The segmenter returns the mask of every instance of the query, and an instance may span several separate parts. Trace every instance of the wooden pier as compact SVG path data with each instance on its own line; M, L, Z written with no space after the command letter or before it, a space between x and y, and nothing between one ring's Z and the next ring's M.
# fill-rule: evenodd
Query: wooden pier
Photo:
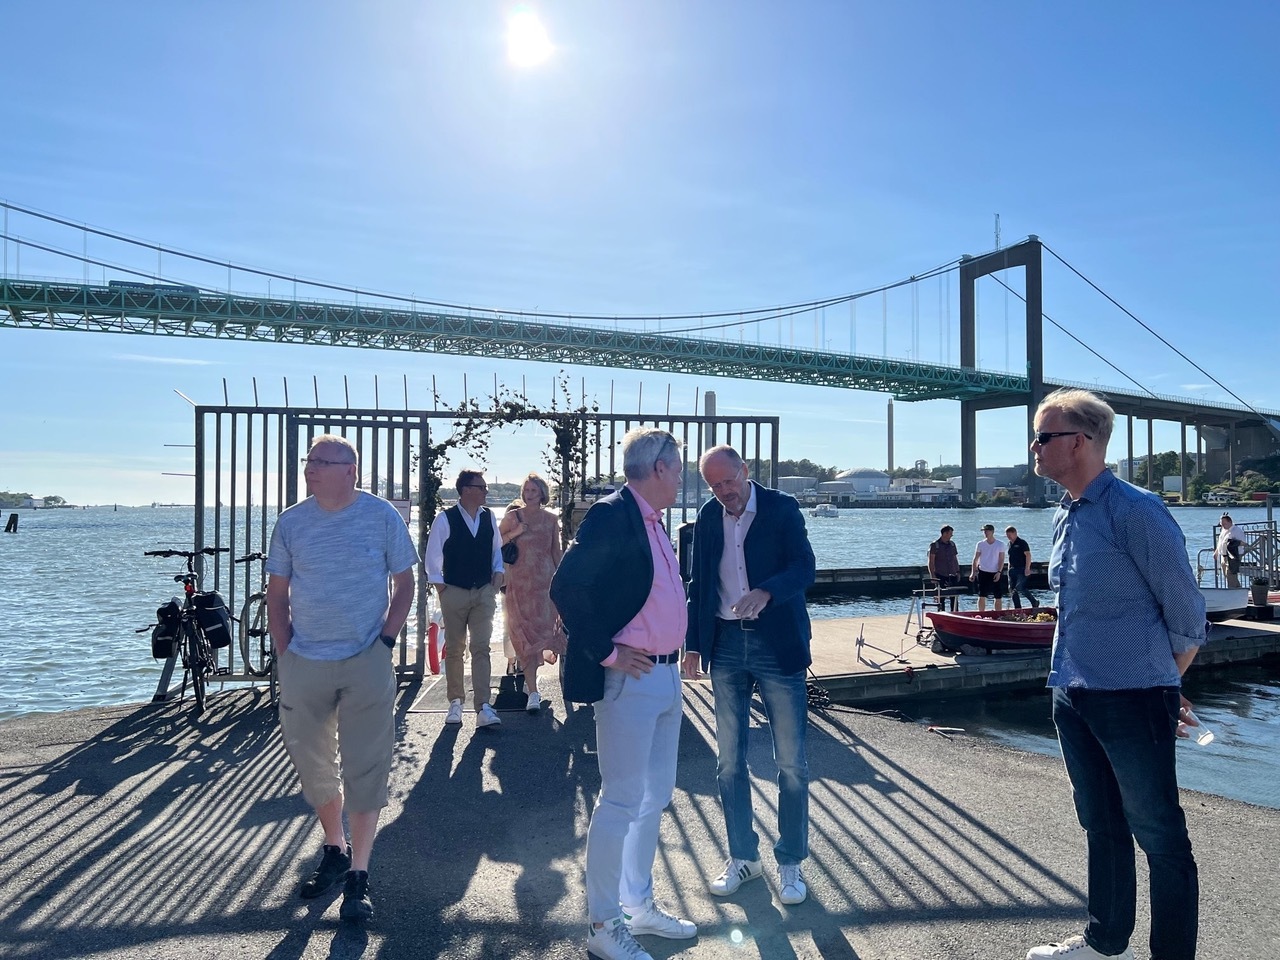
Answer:
M813 675L836 703L855 704L908 700L930 696L951 696L988 690L1044 685L1051 657L1048 650L995 652L985 655L939 655L930 651L927 635L923 644L919 642L913 619L911 632L904 631L906 613L902 616L813 620ZM1254 660L1280 652L1280 622L1230 620L1215 625L1209 642L1201 651L1191 668Z

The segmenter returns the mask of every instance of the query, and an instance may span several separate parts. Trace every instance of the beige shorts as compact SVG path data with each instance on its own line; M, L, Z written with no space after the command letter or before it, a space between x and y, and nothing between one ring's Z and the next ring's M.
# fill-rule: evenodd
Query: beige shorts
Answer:
M345 810L358 813L379 810L387 804L388 782L394 746L394 702L396 686L391 650L377 640L368 649L352 657L336 661L309 660L287 649L279 661L280 700L279 713L283 740L301 782L304 797L313 808L320 808L343 793Z

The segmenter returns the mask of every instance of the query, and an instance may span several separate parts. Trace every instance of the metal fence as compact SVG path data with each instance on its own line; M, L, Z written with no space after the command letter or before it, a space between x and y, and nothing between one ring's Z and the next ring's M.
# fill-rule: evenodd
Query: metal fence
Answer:
M195 411L195 488L194 543L197 550L206 546L225 547L231 552L197 560L203 588L222 593L233 615L239 618L245 600L261 590L266 578L260 564L234 565L231 559L267 549L278 512L307 496L300 462L314 436L329 432L352 441L360 457L360 488L391 500L402 511L422 557L434 509L419 508L419 465L436 434L444 435L461 418L498 418L494 415L469 411L233 406L196 406ZM697 473L697 460L704 450L721 443L732 444L752 467L757 480L771 485L773 478L762 471L762 464L777 464L779 452L778 417L644 415L588 412L576 415L585 426L577 452L577 472L595 491L586 502L622 479L621 441L629 429L644 426L669 430L682 444L685 469L680 497L667 514L668 530L692 519L710 495ZM398 678L418 681L426 675L430 596L424 567L419 564L417 602L403 633L395 658ZM224 653L217 682L257 682L244 668L235 643ZM167 666L156 696L167 695L173 660ZM546 412L530 412L513 417L515 422L546 419Z

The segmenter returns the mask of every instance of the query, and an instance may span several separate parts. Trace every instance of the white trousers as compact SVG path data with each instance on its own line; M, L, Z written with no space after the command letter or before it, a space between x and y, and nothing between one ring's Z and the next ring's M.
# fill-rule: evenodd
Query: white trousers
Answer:
M671 799L675 783L683 703L678 663L654 665L653 671L636 680L617 670L607 669L603 699L594 704L601 785L588 830L586 872L589 920L601 924L620 916L621 906L638 906L653 895L652 867L656 854L661 814Z

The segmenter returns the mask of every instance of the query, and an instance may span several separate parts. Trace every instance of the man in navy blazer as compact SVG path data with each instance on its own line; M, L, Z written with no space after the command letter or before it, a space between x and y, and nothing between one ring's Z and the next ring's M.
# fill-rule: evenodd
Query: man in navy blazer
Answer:
M636 427L622 439L623 467L628 482L622 491L591 506L552 579L550 593L567 630L564 691L567 700L593 704L596 724L596 752L601 781L587 834L586 871L589 953L600 960L653 960L633 938L641 934L682 940L696 936L696 924L668 912L654 897L653 872L662 815L674 792L683 704L680 651L686 631L686 595L677 560L661 514L677 501L683 478L683 455L678 441L665 430Z
M717 778L731 854L724 871L708 885L713 895L730 896L743 882L760 876L759 839L754 829L747 758L750 702L754 685L759 687L769 721L778 772L779 840L775 847L781 902L798 905L808 896L800 865L808 854L808 772L805 742L807 723L806 671L810 664L811 629L804 592L815 580L815 560L796 499L750 481L742 458L731 446L721 445L706 451L700 461L700 471L715 497L700 510L694 533L684 672L694 680L709 661L715 704L718 755Z

